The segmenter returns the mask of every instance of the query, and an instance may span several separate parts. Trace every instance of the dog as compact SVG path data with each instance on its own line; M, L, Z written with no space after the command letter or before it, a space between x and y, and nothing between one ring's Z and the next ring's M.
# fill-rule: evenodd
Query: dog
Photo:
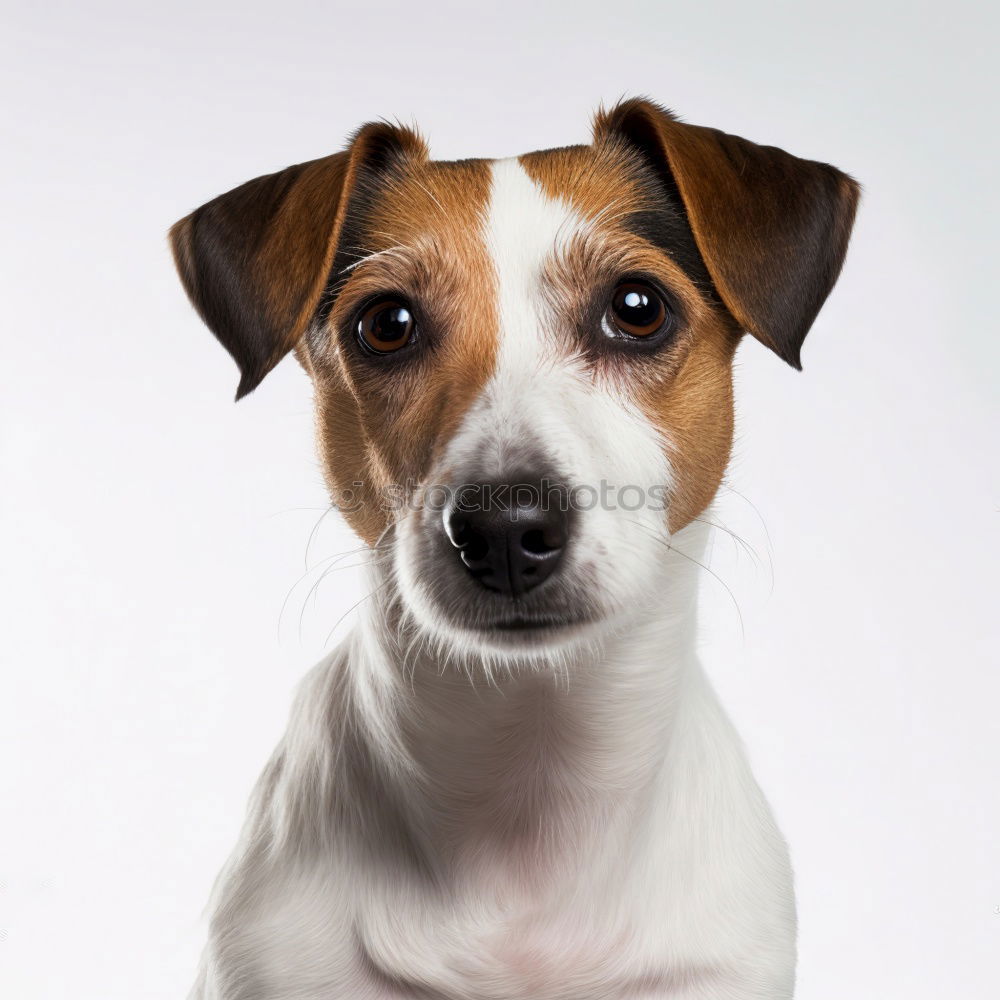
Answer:
M805 336L841 271L859 198L858 183L835 168L680 119L647 99L631 99L596 114L591 143L496 160L434 161L415 130L382 122L362 126L343 151L251 181L205 204L170 230L177 269L194 307L239 366L239 399L292 351L314 384L319 446L331 497L368 548L366 593L351 635L308 675L295 702L287 732L256 786L240 843L217 882L195 1000L303 1000L307 998L495 1000L770 1000L794 995L796 918L788 849L695 653L696 590L711 505L729 460L733 430L732 363L745 332L797 369Z

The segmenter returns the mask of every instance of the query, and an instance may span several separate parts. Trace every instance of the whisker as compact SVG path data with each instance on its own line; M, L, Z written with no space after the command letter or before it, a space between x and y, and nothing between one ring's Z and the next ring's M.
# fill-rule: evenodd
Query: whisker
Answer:
M342 569L351 568L351 566L341 566L331 565L326 568L321 575L310 588L303 601L298 621L298 634L301 641L305 615L311 597L313 601L313 606L315 610L319 589L324 582L332 573ZM378 542L369 548L370 554L375 558L389 550L395 542L390 540L384 543ZM363 561L354 566L353 568L359 568L367 565L367 561Z
M681 556L702 569L717 581L727 593L736 611L740 626L741 638L745 641L745 627L741 609L733 591L725 581L707 565L672 545L666 540L656 534L640 521L628 519L642 530L648 537L664 547L669 551Z
M324 646L328 645L333 635L342 622L365 602L387 586L392 581L387 579L377 586L371 591L348 609L337 621L328 633L324 642Z
M370 564L371 559L378 560L394 550L397 540L389 534L416 511L410 510L388 524L371 545L365 544L356 548L342 551L319 561L311 566L307 566L306 572L295 582L286 596L278 620L279 630L292 596L303 581L313 572L321 570L319 577L312 583L303 598L297 622L297 632L300 642L303 636L305 616L311 602L314 609L317 603L319 591L323 583L333 574L342 570L362 568ZM364 554L369 557L353 563L342 564L342 560L357 554ZM323 516L338 509L330 507ZM310 537L310 545L316 531L317 525Z
M326 508L313 527L307 540L304 555L304 567L307 573L309 570L309 552L315 538L319 530L327 516L338 509L332 505Z
M387 256L400 256L406 253L406 248L402 246L395 246L382 250L373 252L359 258L343 268L341 273L347 273L353 270L362 264Z
M287 592L278 615L278 627L279 631L290 601L295 591L308 576L331 561L335 564L342 559L365 551L369 547L363 546L356 549L346 550L329 556L306 569L291 586ZM324 575L334 567L328 566L324 571ZM311 588L305 599L307 602L312 592ZM300 617L300 635L301 633L301 615ZM320 582L324 577L320 576Z
M694 517L693 520L698 523L704 524L724 533L734 542L737 549L742 549L753 561L756 566L762 567L763 563L759 553L744 538L724 524L705 518Z
M268 519L280 516L288 513L299 512L315 512L320 511L325 512L330 509L327 507L307 507L303 506L299 507L284 508L266 515Z
M754 512L764 532L769 553L773 551L771 538L766 523L760 511L753 502L738 490L725 481L720 483L720 488L724 488L745 502Z

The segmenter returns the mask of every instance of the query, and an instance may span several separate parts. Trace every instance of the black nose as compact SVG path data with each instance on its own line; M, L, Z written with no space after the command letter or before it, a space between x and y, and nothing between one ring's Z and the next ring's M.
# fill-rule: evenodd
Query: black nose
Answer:
M518 596L538 586L553 574L560 562L568 539L569 519L562 489L546 483L514 482L510 483L482 483L466 486L457 492L445 517L447 534L458 555L470 574L485 588L510 596Z

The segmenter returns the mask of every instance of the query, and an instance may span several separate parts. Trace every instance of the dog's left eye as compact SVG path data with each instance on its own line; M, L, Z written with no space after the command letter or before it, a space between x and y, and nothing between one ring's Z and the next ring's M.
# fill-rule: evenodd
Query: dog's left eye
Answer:
M606 332L613 336L645 340L654 338L668 329L671 323L671 312L661 294L649 283L638 281L624 281L616 287L612 296L606 316Z
M365 348L376 354L388 354L399 350L412 342L416 332L416 325L412 312L405 302L395 299L383 299L369 305L361 314L357 322L357 336Z

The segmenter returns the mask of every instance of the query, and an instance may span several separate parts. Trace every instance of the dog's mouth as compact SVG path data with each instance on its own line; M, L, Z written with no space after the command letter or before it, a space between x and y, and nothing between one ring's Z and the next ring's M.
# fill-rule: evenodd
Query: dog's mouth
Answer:
M514 614L494 621L484 626L484 630L491 630L514 633L519 632L552 632L571 628L587 624L588 619L581 617L575 617L546 615Z

